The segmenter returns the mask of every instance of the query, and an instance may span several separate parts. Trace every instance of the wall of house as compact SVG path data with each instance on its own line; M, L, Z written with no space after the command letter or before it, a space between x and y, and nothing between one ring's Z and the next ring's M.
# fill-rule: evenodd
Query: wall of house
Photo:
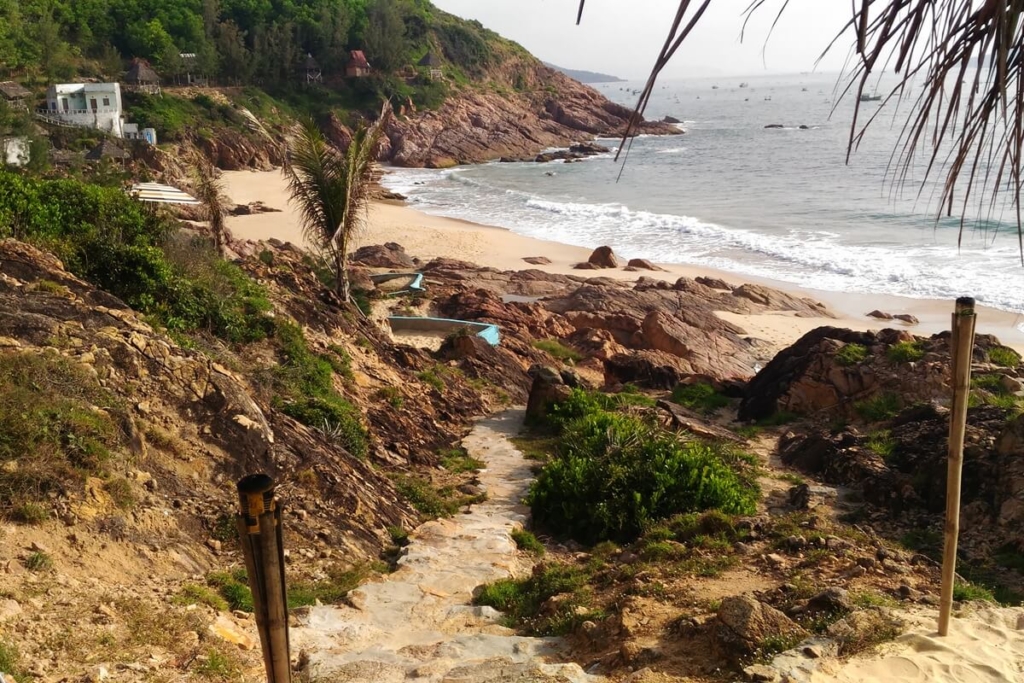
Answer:
M47 108L50 114L70 123L89 127L108 132L118 137L124 137L120 85L116 83L102 83L100 84L63 84L50 86L47 93Z

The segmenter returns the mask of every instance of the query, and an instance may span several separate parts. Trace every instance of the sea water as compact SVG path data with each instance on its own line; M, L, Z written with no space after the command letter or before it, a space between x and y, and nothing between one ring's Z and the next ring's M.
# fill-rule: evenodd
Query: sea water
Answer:
M664 263L693 264L783 281L823 290L946 299L969 294L988 306L1024 312L1024 278L1015 217L1005 192L993 211L972 209L961 237L960 215L940 219L937 204L942 174L922 186L925 158L919 158L905 184L893 183L892 155L908 110L887 106L847 162L847 147L855 99L837 100L837 75L810 75L704 79L659 83L647 112L649 118L676 117L686 134L675 136L643 136L634 140L624 163L608 153L579 163L493 163L442 170L396 170L384 180L389 187L404 194L418 210L504 227L525 235L586 247L608 244L622 257L641 257ZM615 83L596 86L611 99L632 106L641 83ZM877 114L880 102L863 102L860 117ZM602 140L607 147L617 148L619 140ZM892 83L882 79L879 92Z

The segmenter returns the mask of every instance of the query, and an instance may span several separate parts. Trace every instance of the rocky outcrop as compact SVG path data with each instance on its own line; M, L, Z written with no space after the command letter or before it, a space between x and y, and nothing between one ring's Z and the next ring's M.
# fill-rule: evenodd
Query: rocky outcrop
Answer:
M744 595L724 598L717 613L714 630L717 641L732 660L740 660L758 652L769 639L788 638L801 638L809 635L806 631L783 613L770 606L760 602L749 596Z
M413 260L405 251L404 247L396 243L387 243L383 245L370 245L362 247L351 255L351 260L366 266L378 268L401 269L407 269L414 268L416 264Z
M657 271L663 271L664 269L657 266L648 260L646 259L630 259L627 264L627 269Z
M546 149L586 142L598 135L617 136L623 133L633 111L609 101L600 93L538 63L527 57L515 56L504 60L500 71L521 83L529 83L531 88L501 94L485 89L464 89L435 110L417 112L395 120L388 130L389 146L385 159L398 166L439 168L503 158L518 160L532 158ZM680 134L679 128L664 123L643 123L639 132L659 134Z
M571 388L565 382L561 374L553 368L537 365L529 370L533 380L529 395L526 412L527 422L543 420L547 414L550 407L565 400L571 394Z
M239 131L225 128L220 130L214 138L200 138L196 144L205 155L209 159L219 168L225 170L242 170L246 169L269 170L280 167L284 163L283 145L270 141L244 134Z
M593 251L588 259L588 263L592 264L600 268L618 268L618 260L610 246L602 246L597 248Z

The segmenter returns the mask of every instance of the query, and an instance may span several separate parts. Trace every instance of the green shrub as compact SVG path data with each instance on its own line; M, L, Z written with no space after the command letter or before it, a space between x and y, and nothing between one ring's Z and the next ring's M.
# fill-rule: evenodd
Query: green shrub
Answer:
M603 540L628 541L635 539L652 522L680 513L716 509L731 513L752 513L756 506L757 486L727 462L731 457L719 447L698 442L681 443L673 434L661 431L635 416L607 412L591 405L589 414L564 422L558 452L543 468L526 498L537 524L585 543L592 544ZM563 411L559 418L580 410L578 403L567 403L555 409Z
M728 406L730 402L728 398L718 393L710 384L698 383L688 385L680 384L673 389L671 400L676 403L692 410L707 414L712 414L724 407Z
M235 681L242 672L236 658L210 647L206 653L205 658L200 658L197 662L194 669L197 675L205 679L219 681Z
M469 455L465 450L461 449L451 449L441 453L441 463L443 467L453 473L458 473L475 472L486 468L486 463Z
M974 388L983 389L995 394L1003 394L1007 393L1001 382L1002 376L998 374L981 374L972 376L970 385Z
M404 398L400 390L395 387L384 387L379 390L377 395L380 399L384 400L396 409L400 409L404 404Z
M117 478L106 482L104 487L116 506L122 509L131 509L137 502L137 498L131 485L125 478Z
M213 572L207 575L207 585L217 589L221 596L227 603L231 610L239 610L251 613L254 609L252 592L247 584L245 569L233 573L221 572Z
M922 359L925 355L925 351L921 343L916 341L912 342L905 341L894 344L887 349L886 354L889 359L895 363L901 363L914 362Z
M8 513L16 507L34 515L38 510L24 505L43 502L51 493L68 492L83 484L86 476L99 476L102 469L125 442L125 436L119 424L122 413L117 402L83 367L53 352L35 353L0 353L0 512Z
M53 564L52 558L46 553L41 551L33 551L25 560L25 566L29 571L38 572L46 571L52 568Z
M563 362L578 362L583 359L583 355L571 348L566 346L556 339L549 339L545 340L537 340L533 342L533 346L539 350L546 352L554 358Z
M512 531L511 536L518 548L539 557L545 555L545 546L536 537L532 532L522 529Z
M463 506L482 501L486 499L486 495L476 496L461 496L450 486L437 488L424 478L408 475L398 475L393 478L396 489L425 519L433 519L452 516Z
M397 526L388 526L387 530L393 544L400 547L403 547L409 544L409 533L404 528Z
M443 380L436 371L436 369L429 369L417 373L417 378L440 392L444 390L445 385Z
M25 524L41 524L50 518L50 511L48 507L40 503L27 502L15 507L11 514L11 518L15 521Z
M855 403L854 408L860 417L869 422L876 422L888 420L895 416L901 408L902 402L899 396L893 393L886 392Z
M481 587L475 594L474 604L490 606L504 613L509 624L521 628L530 634L545 636L564 635L572 630L575 625L595 616L586 611L589 598L585 589L590 575L581 568L563 564L540 565L530 577L522 579L504 579ZM540 615L542 605L552 597L569 593L568 599L561 601L552 612Z
M650 398L639 393L626 391L615 394L588 391L577 388L572 390L567 399L550 407L549 411L543 422L545 426L556 432L561 431L565 425L577 419L597 412L615 410L622 407L635 406L649 406L655 404Z
M963 602L966 601L976 601L997 602L991 590L982 586L966 582L958 582L954 585L953 596L954 600Z
M22 671L20 664L21 657L19 652L15 645L6 641L0 640L0 672L18 676L21 681Z
M228 603L220 594L210 587L193 584L185 584L177 595L172 598L171 602L175 604L184 605L200 604L209 606L217 611L223 611L228 609Z
M868 355L868 348L864 345L853 343L848 343L839 350L835 357L836 362L842 366L850 366L858 364L867 359Z
M359 410L335 391L333 381L334 367L329 360L310 351L302 329L293 323L286 321L277 322L274 335L284 361L275 369L275 407L296 420L319 430L344 448L355 457L364 458L368 452L367 433L362 423Z
M989 361L1002 367L1012 368L1016 368L1020 365L1021 357L1017 352L1010 348L1001 346L989 348L988 353Z
M874 432L869 435L865 444L867 448L885 459L891 458L895 452L896 446L896 442L888 429Z

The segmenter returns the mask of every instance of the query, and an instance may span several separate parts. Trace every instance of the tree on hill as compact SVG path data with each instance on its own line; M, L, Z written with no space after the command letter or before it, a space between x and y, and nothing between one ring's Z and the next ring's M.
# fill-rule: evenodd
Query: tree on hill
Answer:
M194 190L196 197L201 203L203 217L208 222L213 237L216 250L223 259L226 255L226 228L225 219L229 201L225 194L222 180L216 176L217 171L213 165L204 155L197 154L193 155L193 178Z
M304 236L309 244L315 245L330 262L334 272L336 293L344 301L349 301L350 295L347 267L349 243L363 223L370 195L373 166L381 138L391 118L391 105L386 101L376 122L356 130L346 151L342 153L330 144L314 121L308 120L297 128L287 156L285 169L292 201L298 208Z
M1024 57L1024 4L1018 0L854 0L850 18L826 47L825 52L852 41L852 56L841 87L841 96L856 96L857 104L848 142L848 155L855 150L869 126L880 116L887 103L909 108L891 166L892 179L900 184L910 180L919 151L927 158L925 179L939 169L945 171L940 203L946 213L962 215L961 230L973 205L981 216L995 211L998 194L1008 198L1014 211L1024 264L1024 221L1020 197L1024 184ZM658 76L703 17L712 0L681 0L667 38L636 108L642 114L650 99ZM883 98L883 106L863 120L859 104L872 76L892 68L900 79ZM750 0L747 14L772 5L777 8L776 23L787 9L790 0ZM923 78L922 87L911 88L913 79ZM578 22L582 17L586 0L580 0Z
M406 38L406 26L396 0L375 0L368 10L366 27L363 34L363 41L369 61L374 68L387 72L392 72L402 67L408 61L408 48Z

